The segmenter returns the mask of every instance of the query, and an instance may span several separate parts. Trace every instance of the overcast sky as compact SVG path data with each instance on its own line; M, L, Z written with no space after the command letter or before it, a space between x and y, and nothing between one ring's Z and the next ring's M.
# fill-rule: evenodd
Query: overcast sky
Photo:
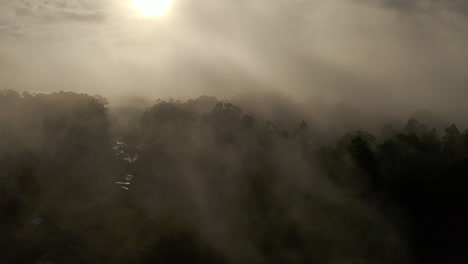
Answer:
M467 1L461 0L226 0L173 0L166 14L159 17L143 17L129 5L132 0L0 0L0 89L11 88L23 91L47 91L68 90L113 96L191 97L206 94L226 97L251 90L276 89L298 98L317 96L333 101L345 100L357 104L414 109L427 108L448 112L468 110L468 32Z

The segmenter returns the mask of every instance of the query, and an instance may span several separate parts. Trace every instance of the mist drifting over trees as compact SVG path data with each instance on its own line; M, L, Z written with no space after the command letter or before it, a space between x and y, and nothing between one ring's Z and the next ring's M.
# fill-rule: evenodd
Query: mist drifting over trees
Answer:
M0 264L202 263L251 264L393 264L468 263L467 187L468 167L468 48L468 0L21 0L0 0Z
M0 263L439 263L443 262L460 263L466 262L467 228L466 193L468 169L468 131L434 118L428 118L429 126L415 119L396 122L400 117L366 117L349 105L329 105L317 99L307 107L278 94L243 95L224 102L208 95L185 101L158 100L148 107L137 105L109 107L104 97L68 92L33 94L4 90L0 97Z

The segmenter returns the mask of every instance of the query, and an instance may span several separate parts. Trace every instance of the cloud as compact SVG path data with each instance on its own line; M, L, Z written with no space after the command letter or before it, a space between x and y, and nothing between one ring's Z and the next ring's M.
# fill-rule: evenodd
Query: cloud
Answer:
M275 89L302 99L317 95L335 103L343 100L368 109L391 109L395 111L410 111L429 108L452 115L468 109L464 101L467 97L468 67L468 21L466 1L417 0L413 1L329 0L238 0L234 1L176 0L168 16L162 19L140 19L118 1L31 1L8 1L0 3L0 39L12 35L13 40L0 42L0 54L9 73L4 75L2 86L24 87L21 89L93 91L107 96L134 94L151 97L188 97L207 94L225 97L252 90Z
M43 0L6 0L0 4L0 37L13 36L46 35L51 31L59 31L65 34L70 33L60 28L63 23L103 23L107 16L103 8L104 1L72 0L51 0L47 1Z
M35 21L35 22L44 23L76 22L102 22L106 16L104 14L96 12L78 12L74 10L49 11L43 11L39 13L33 11L29 9L24 8L16 9L16 17L20 19L23 18L29 18Z
M453 0L449 1L439 0L414 0L410 1L406 0L382 0L378 1L372 1L376 3L382 4L388 7L400 9L400 10L413 11L417 10L419 11L424 10L432 12L435 10L449 10L452 12L458 12L464 14L468 14L468 3L463 0ZM363 0L368 2L372 2L371 0Z

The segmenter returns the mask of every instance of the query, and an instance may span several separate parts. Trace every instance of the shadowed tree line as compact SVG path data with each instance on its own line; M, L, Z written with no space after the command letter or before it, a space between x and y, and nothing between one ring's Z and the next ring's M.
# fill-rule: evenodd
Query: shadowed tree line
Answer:
M343 135L334 146L325 146L319 136L327 132L304 121L292 125L258 118L233 104L205 96L184 102L159 100L147 110L122 109L109 112L102 97L62 92L45 95L19 94L13 91L0 91L0 263L374 263L422 263L459 262L466 260L467 222L468 131L461 133L454 124L440 133L412 119L402 128L384 127L379 136L360 131Z
M336 183L344 188L363 196L370 196L365 199L379 199L384 211L391 207L398 208L406 221L406 227L410 241L410 247L413 253L421 263L459 262L466 259L466 247L468 243L468 211L467 207L468 165L468 130L462 133L455 125L448 126L441 135L434 129L430 129L412 118L402 130L395 130L390 125L384 128L381 138L377 138L371 134L361 131L343 136L336 146L322 148L318 156L323 171ZM356 187L356 179L361 185Z

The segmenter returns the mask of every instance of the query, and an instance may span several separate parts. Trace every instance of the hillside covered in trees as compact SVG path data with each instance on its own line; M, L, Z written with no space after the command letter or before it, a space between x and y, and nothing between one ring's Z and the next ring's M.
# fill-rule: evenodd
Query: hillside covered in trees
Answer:
M451 125L443 129L433 129L412 118L403 126L384 125L379 133L362 131L351 126L337 138L336 132L302 116L288 116L286 110L268 116L254 111L244 112L236 103L205 96L184 102L159 100L149 108L107 109L105 98L74 93L32 94L0 90L0 248L0 263L315 263L466 263L468 239L468 132Z

